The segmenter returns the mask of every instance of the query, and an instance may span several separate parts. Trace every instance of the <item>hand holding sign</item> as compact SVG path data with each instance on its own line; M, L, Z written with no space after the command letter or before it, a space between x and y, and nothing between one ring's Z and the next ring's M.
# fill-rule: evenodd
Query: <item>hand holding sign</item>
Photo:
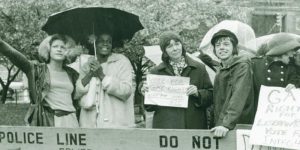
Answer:
M189 85L189 86L187 90L187 94L188 96L191 95L198 96L198 90L196 86L194 85Z

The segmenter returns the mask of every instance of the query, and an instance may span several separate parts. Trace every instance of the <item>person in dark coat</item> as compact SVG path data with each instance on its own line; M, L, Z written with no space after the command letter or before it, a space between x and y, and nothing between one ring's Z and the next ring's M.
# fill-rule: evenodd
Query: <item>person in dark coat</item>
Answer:
M295 74L291 80L290 82L295 84L296 89L297 88L300 88L300 47L296 52L293 58L293 64L296 70Z
M189 95L187 108L170 107L160 106L146 106L146 111L154 111L153 122L153 128L176 129L208 129L207 125L206 108L212 104L212 86L207 72L205 66L187 56L181 40L179 36L172 32L166 32L161 35L160 40L160 46L163 52L162 57L163 62L154 68L150 72L151 74L173 76L190 77L190 85L187 90L187 95ZM142 93L147 89L147 85L144 84L141 89Z
M228 30L222 29L213 35L211 42L214 48L214 54L221 60L220 69L217 73L214 84L214 96L213 100L214 104L215 120L216 125L211 130L216 137L224 137L228 131L233 129L237 124L253 124L254 116L253 107L254 109L252 78L251 63L249 58L245 56L238 56L238 50L237 48L238 40L235 34Z
M266 52L265 56L260 56L252 58L253 78L254 87L255 105L255 113L257 108L258 103L258 99L261 85L269 86L286 87L288 89L295 88L296 69L294 65L290 61L290 57L292 57L296 50L296 49L300 47L300 42L296 38L292 36L287 33L282 33L275 36L269 41L265 44L265 48L264 48Z

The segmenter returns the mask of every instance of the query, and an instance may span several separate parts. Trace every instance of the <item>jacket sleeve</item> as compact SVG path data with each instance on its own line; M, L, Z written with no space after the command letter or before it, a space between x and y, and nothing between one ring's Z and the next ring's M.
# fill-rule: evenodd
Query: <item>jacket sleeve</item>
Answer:
M199 77L201 77L203 81L203 85L201 89L198 89L198 101L201 107L207 107L212 104L213 94L213 87L207 72L204 66L202 70L203 71L202 76Z
M231 92L232 94L228 103L228 107L222 110L226 112L224 112L220 114L225 114L223 118L222 123L221 125L233 130L243 110L245 105L247 102L249 96L253 96L249 93L251 93L253 83L252 82L252 76L251 67L249 63L242 63L238 66L240 67L235 68L234 75L236 80L235 81L231 81L231 86L233 87Z
M104 90L105 91L110 95L114 96L118 98L123 101L126 101L133 93L133 69L129 60L124 56L125 57L118 61L121 61L117 63L119 64L119 67L117 68L112 68L115 69L117 71L115 75L110 76L106 75L102 81L102 85Z
M0 38L0 53L1 53L5 56L15 65L20 69L26 74L31 70L31 64L29 60L21 53L15 49L7 43L3 41Z
M287 74L288 73L287 77L288 75L287 80L288 84L293 84L297 87L295 88L299 88L300 86L300 73L299 75L300 71L298 69L300 69L300 68L299 66L297 70L297 67L296 66L292 66L290 65L288 69L288 70Z

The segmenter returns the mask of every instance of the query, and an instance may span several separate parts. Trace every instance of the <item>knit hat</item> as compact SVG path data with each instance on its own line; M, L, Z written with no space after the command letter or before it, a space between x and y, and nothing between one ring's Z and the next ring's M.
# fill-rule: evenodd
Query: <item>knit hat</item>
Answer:
M173 32L167 31L169 32L166 32L162 33L159 39L159 44L161 48L163 54L162 55L162 61L167 62L168 62L169 57L166 52L166 48L170 43L171 40L173 40L177 42L178 41L183 45L183 42L182 41L179 35ZM184 45L182 49L182 54L184 57L186 52L184 47Z
M288 33L279 33L276 35L267 43L268 50L269 51L265 54L271 56L281 55L293 50L296 50L296 48L300 48L300 38L296 38L296 37Z
M169 45L171 40L180 41L182 44L182 41L179 35L173 32L167 31L169 32L166 32L162 33L162 34L159 39L159 43L162 51L165 51L166 47Z

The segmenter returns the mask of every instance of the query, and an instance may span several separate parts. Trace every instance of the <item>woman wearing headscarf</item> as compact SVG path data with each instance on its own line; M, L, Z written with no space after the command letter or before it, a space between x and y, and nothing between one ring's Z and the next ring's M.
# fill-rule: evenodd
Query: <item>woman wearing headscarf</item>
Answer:
M181 38L176 34L172 32L166 32L161 35L160 40L160 45L162 52L162 63L157 66L150 71L151 74L173 76L190 77L190 84L187 90L188 100L188 107L186 108L171 107L161 106L146 106L147 111L154 111L153 122L153 128L178 129L207 129L207 124L206 109L212 102L212 86L207 72L205 66L187 56ZM141 90L143 94L146 89L147 91L147 85L144 84Z
M66 64L68 49L66 48L67 40L66 36L56 34L46 39L46 46L39 49L39 56L44 60L40 62L28 60L25 56L5 42L0 39L0 52L25 73L28 79L29 95L31 104L26 116L25 121L28 125L39 126L71 127L79 127L78 123L75 106L76 101L74 100L75 92L75 84L79 74L71 68L67 67Z
M214 84L214 96L213 100L214 104L215 120L216 126L211 130L214 134L214 136L220 137L224 137L228 131L233 129L238 123L245 124L252 124L254 117L253 107L254 103L253 96L253 89L251 65L249 58L242 56L238 56L238 51L237 47L238 43L238 40L235 34L228 30L222 29L213 35L211 42L214 48L213 50L215 55L221 60L220 69L217 73Z

